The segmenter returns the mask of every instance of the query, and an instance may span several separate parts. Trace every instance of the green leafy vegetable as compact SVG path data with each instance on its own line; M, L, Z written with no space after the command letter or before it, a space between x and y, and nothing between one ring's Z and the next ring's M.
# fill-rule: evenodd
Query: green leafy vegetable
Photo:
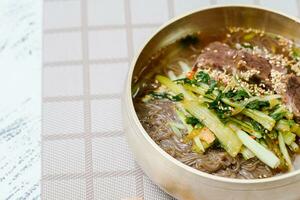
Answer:
M156 92L146 95L148 98L167 99L174 101L176 106L177 114L182 122L178 123L169 123L175 135L182 138L181 130L188 130L189 135L194 133L194 135L189 141L193 141L192 148L197 150L196 152L203 153L206 148L208 148L208 143L204 142L201 137L196 137L194 130L202 130L204 126L212 132L217 138L212 146L218 144L223 148L232 156L236 156L240 152L246 160L255 156L263 162L272 168L287 169L287 165L289 158L287 147L293 152L299 151L298 139L296 141L296 134L300 137L300 125L293 121L293 116L283 104L281 95L251 96L253 95L239 85L240 90L232 89L235 85L227 87L216 81L205 71L200 71L191 77L178 79L174 72L170 79L163 76L157 75L155 79L165 86L161 93ZM178 77L184 77L183 75Z
M176 95L172 95L165 92L163 93L151 92L150 94L153 98L158 99L168 99L172 101L179 101L183 100L183 96L184 97L182 93Z
M260 131L255 130L251 124L246 122L233 117L231 117L227 120L231 123L234 123L235 124L240 128L246 132L250 134L256 138L261 138L262 136L262 131L258 130Z
M283 118L284 117L288 118L286 119L291 119L293 118L293 114L289 112L285 106L281 105L276 105L278 106L275 106L274 110L270 115L271 117L277 121Z
M218 116L219 118L224 119L230 116L231 114L231 110L229 106L225 104L221 101L222 97L222 93L219 93L217 97L216 96L215 100L208 104L209 105L208 108L214 110Z
M239 103L230 101L228 98L222 98L221 100L228 105L232 106L235 110L239 110L242 114L247 116L251 118L259 123L265 128L270 131L272 130L276 122L275 120L266 114L262 112L257 110L253 110L248 108L244 108L242 107L244 106ZM242 91L244 90L240 90ZM241 92L243 93L245 92Z
M218 83L214 80L211 80L209 85L209 89L207 90L206 94L208 94L212 93L215 88L216 88L217 84Z
M251 124L254 129L254 130L258 131L262 133L264 133L264 128L260 125L262 124L260 124L254 120L253 119L251 120L250 121Z
M196 79L198 82L202 82L208 84L210 80L210 78L209 74L205 73L207 72L201 71L200 72L196 74Z
M270 105L271 104L267 101L262 101L256 100L254 101L253 101L246 105L248 106L245 107L252 109L260 110L265 107L269 107Z
M184 97L182 93L178 94L174 96L171 96L171 99L169 100L175 101L179 101L183 100Z
M193 83L196 85L202 87L200 86L204 86L201 84L207 84L208 86L208 91L207 89L206 94L211 94L213 91L217 86L217 81L216 81L209 76L209 74L203 71L201 71L196 74L196 83Z
M224 96L231 99L233 97L236 95L236 92L235 92L231 90L227 91L229 92L224 93Z
M164 85L174 93L178 95L178 94L182 93L184 97L185 98L189 100L197 99L196 98L196 96L191 92L184 89L182 85L178 85L165 76L157 75L156 78L156 80L160 82L163 86Z
M244 90L238 90L233 98L234 101L238 101L249 97L248 93Z
M194 117L187 117L186 119L186 123L191 125L194 126L198 124L199 123L201 122L196 118Z
M272 130L275 125L276 121L272 118L266 114L262 112L257 110L252 110L247 108L243 110L242 113L243 114L251 118L262 125L265 128L270 131Z
M193 79L192 80L187 78L182 78L174 80L175 83L180 84L190 84L188 85L195 84L196 86L197 82L197 81Z
M219 104L220 106L222 95L222 93L219 93L217 97L216 97L214 101L209 104L209 108L214 109L218 108Z
M277 121L283 118L286 113L286 111L283 106L277 105L279 106L275 106L274 112L272 112L270 116Z
M249 97L248 93L244 90L233 91L231 90L227 92L223 95L226 97L235 101L239 101Z
M234 157L238 154L240 150L242 145L241 141L237 138L236 134L228 127L221 122L215 113L210 110L204 105L202 105L195 101L184 101L183 104L184 108L199 120L209 129L212 131L220 142L222 146L230 155Z
M203 96L205 95L207 90L205 88L201 87L194 86L189 84L184 84L183 87L188 90L197 93L195 94L199 94Z
M286 113L280 112L282 113L277 113L271 114L271 117L275 120L277 121L283 118L285 114Z

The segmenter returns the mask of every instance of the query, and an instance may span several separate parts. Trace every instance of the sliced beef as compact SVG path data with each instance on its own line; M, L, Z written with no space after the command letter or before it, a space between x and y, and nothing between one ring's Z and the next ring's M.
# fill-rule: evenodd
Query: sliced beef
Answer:
M237 55L238 52L227 45L220 42L214 42L209 44L199 56L196 62L196 65L201 68L207 68L211 67L216 68L222 70L226 69L230 69L230 67L235 66L235 59L234 59Z
M240 62L243 64L238 65L238 69L244 71L254 69L260 72L257 74L254 76L260 80L264 80L266 82L267 82L266 80L269 79L271 73L272 67L270 63L264 58L254 55L244 52L243 53L242 60L245 62Z
M297 121L300 121L299 118L300 120L300 77L294 76L296 75L290 75L287 82L287 87L286 98L285 98L289 107L291 108L294 114L297 118Z
M234 49L223 43L219 42L214 42L209 44L199 56L196 62L195 66L202 68L216 68L220 70L225 70L229 72L242 71L247 71L253 69L255 69L260 72L254 76L255 80L261 82L269 83L268 80L270 77L272 66L268 61L268 60L262 57L255 55L249 53L242 50L238 50Z

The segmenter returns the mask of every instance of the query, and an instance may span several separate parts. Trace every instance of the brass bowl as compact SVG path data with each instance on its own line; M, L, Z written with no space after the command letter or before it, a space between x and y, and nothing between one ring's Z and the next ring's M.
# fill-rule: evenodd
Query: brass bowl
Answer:
M138 163L151 180L159 186L165 191L176 198L189 200L198 199L204 200L209 199L217 200L232 199L250 199L279 200L283 199L288 200L293 200L300 199L300 170L296 170L292 172L269 178L262 179L244 180L219 177L202 172L192 168L176 160L161 149L149 136L140 123L134 108L131 94L132 84L139 77L151 55L163 47L181 38L186 35L197 31L210 30L216 30L227 27L236 27L253 28L280 35L293 40L298 43L300 39L300 27L299 20L281 13L259 7L247 6L222 6L220 7L211 7L198 10L176 18L165 24L151 37L132 62L126 84L123 100L123 116L125 131L128 141Z

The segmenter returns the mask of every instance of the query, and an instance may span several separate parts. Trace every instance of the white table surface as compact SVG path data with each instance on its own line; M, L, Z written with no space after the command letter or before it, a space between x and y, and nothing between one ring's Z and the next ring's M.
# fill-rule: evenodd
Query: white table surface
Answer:
M0 200L9 199L40 199L40 189L39 185L40 175L40 137L41 85L41 20L42 0L0 0L0 89L1 93L0 100Z

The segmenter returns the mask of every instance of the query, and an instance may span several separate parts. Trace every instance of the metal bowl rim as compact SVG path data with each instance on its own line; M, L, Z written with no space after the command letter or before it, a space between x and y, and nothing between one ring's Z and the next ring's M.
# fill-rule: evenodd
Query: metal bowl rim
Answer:
M163 156L171 162L187 171L196 175L202 177L216 181L227 183L242 184L261 184L265 183L274 182L281 180L287 179L300 174L300 169L280 175L268 178L260 179L246 179L248 180L221 177L203 172L199 170L193 168L182 163L168 154L157 145L148 134L141 124L139 120L135 111L132 99L131 92L131 84L133 72L135 68L138 59L145 47L150 41L153 38L160 32L171 24L183 18L201 11L209 10L219 8L228 8L241 7L262 10L266 12L270 12L287 18L296 22L300 25L300 20L296 17L288 15L280 11L267 8L261 6L253 5L230 4L226 5L219 5L207 6L199 9L195 9L175 17L169 20L158 28L144 43L139 49L133 58L131 62L127 76L125 88L125 97L128 103L126 106L129 106L129 110L133 112L127 113L138 127L145 139Z

